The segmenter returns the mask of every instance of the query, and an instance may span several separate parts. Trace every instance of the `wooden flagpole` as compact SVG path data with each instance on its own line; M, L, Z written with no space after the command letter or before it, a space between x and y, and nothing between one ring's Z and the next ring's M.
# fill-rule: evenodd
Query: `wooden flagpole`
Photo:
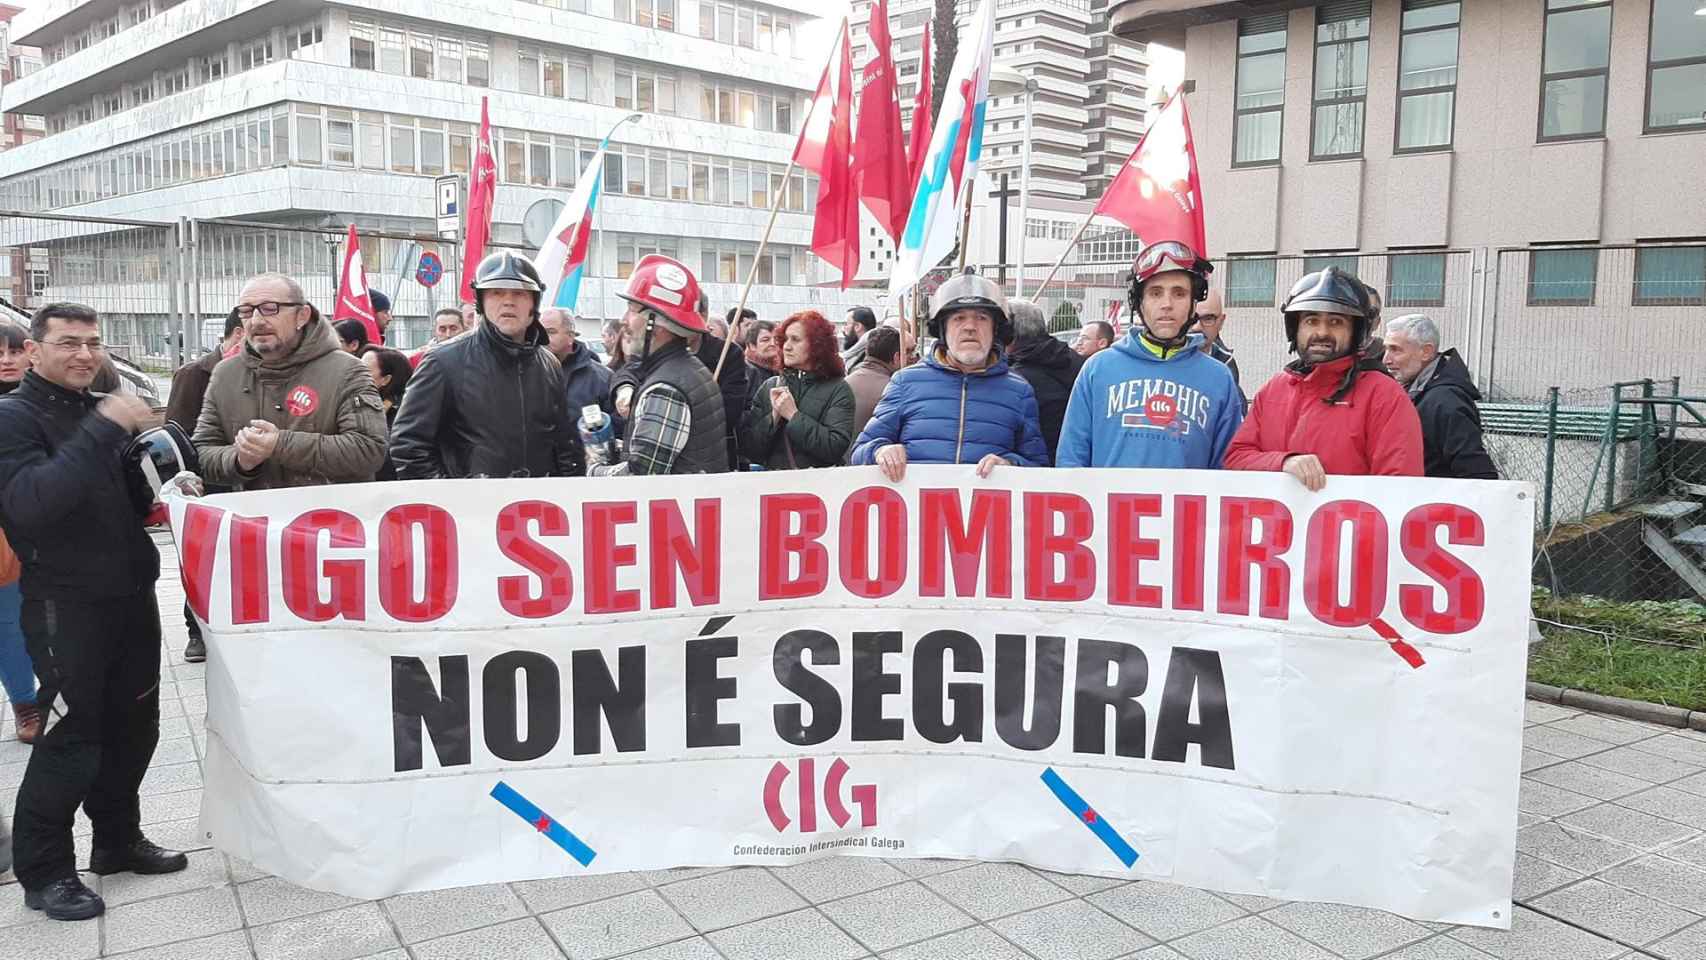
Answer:
M778 218L781 205L788 192L792 174L798 163L792 159L782 179L782 186L773 202L768 222L758 246L753 265L745 282L739 302L734 314L735 321L730 324L712 379L718 381L732 344L736 326L740 321L754 285L760 262Z

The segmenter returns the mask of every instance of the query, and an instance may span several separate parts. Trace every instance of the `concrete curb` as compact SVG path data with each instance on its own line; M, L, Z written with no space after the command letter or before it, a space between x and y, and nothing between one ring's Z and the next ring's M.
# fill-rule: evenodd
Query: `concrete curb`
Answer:
M1660 725L1706 731L1706 711L1692 711L1682 708L1528 682L1526 695L1529 699L1592 711Z

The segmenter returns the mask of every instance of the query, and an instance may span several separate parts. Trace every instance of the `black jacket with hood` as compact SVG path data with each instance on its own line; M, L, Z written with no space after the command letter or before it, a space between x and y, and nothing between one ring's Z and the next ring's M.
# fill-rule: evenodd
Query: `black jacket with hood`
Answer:
M522 342L511 341L484 319L473 334L454 339L427 354L409 384L392 429L389 448L399 479L585 475L584 450L569 406L562 367L545 346L547 334L535 318Z
M1453 348L1439 353L1433 372L1418 389L1410 391L1422 425L1425 475L1429 477L1472 479L1499 479L1497 471L1485 448L1477 403L1481 398L1465 364Z
M1049 452L1051 463L1055 461L1066 409L1074 383L1085 360L1063 342L1051 336L1017 340L1010 345L1007 352L1010 368L1029 383L1036 395L1039 409L1041 431Z

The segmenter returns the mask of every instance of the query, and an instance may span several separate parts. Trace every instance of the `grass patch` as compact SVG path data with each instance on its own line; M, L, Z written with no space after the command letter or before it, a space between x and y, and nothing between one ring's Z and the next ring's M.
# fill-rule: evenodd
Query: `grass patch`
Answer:
M1542 625L1543 640L1530 651L1528 679L1544 684L1696 710L1706 710L1706 651L1698 647L1680 648L1643 643L1626 638Z
M1539 626L1544 639L1530 651L1529 679L1544 684L1690 709L1706 710L1706 606L1690 601L1654 601L1616 602L1593 596L1555 597L1540 587L1532 595L1533 616L1543 621Z

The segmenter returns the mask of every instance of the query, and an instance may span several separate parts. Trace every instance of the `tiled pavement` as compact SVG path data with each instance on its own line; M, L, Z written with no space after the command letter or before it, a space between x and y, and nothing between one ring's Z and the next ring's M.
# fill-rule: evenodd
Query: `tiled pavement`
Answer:
M1166 884L1056 875L1015 865L923 860L827 859L784 868L688 869L495 885L360 902L299 888L204 847L195 832L205 745L203 667L182 663L181 590L170 570L159 591L167 619L162 739L143 791L144 821L153 840L191 851L189 871L168 877L86 877L106 898L110 910L98 922L58 923L27 911L9 873L0 889L0 960L68 960L112 956L151 960L357 960L516 960L623 957L632 960L1128 960L1487 960L1706 960L1706 734L1674 731L1530 702L1527 711L1515 895L1519 904L1511 933L1427 924L1369 910L1210 893ZM29 750L14 740L8 713L0 735L0 803L10 810ZM79 859L88 859L88 825L80 820Z

